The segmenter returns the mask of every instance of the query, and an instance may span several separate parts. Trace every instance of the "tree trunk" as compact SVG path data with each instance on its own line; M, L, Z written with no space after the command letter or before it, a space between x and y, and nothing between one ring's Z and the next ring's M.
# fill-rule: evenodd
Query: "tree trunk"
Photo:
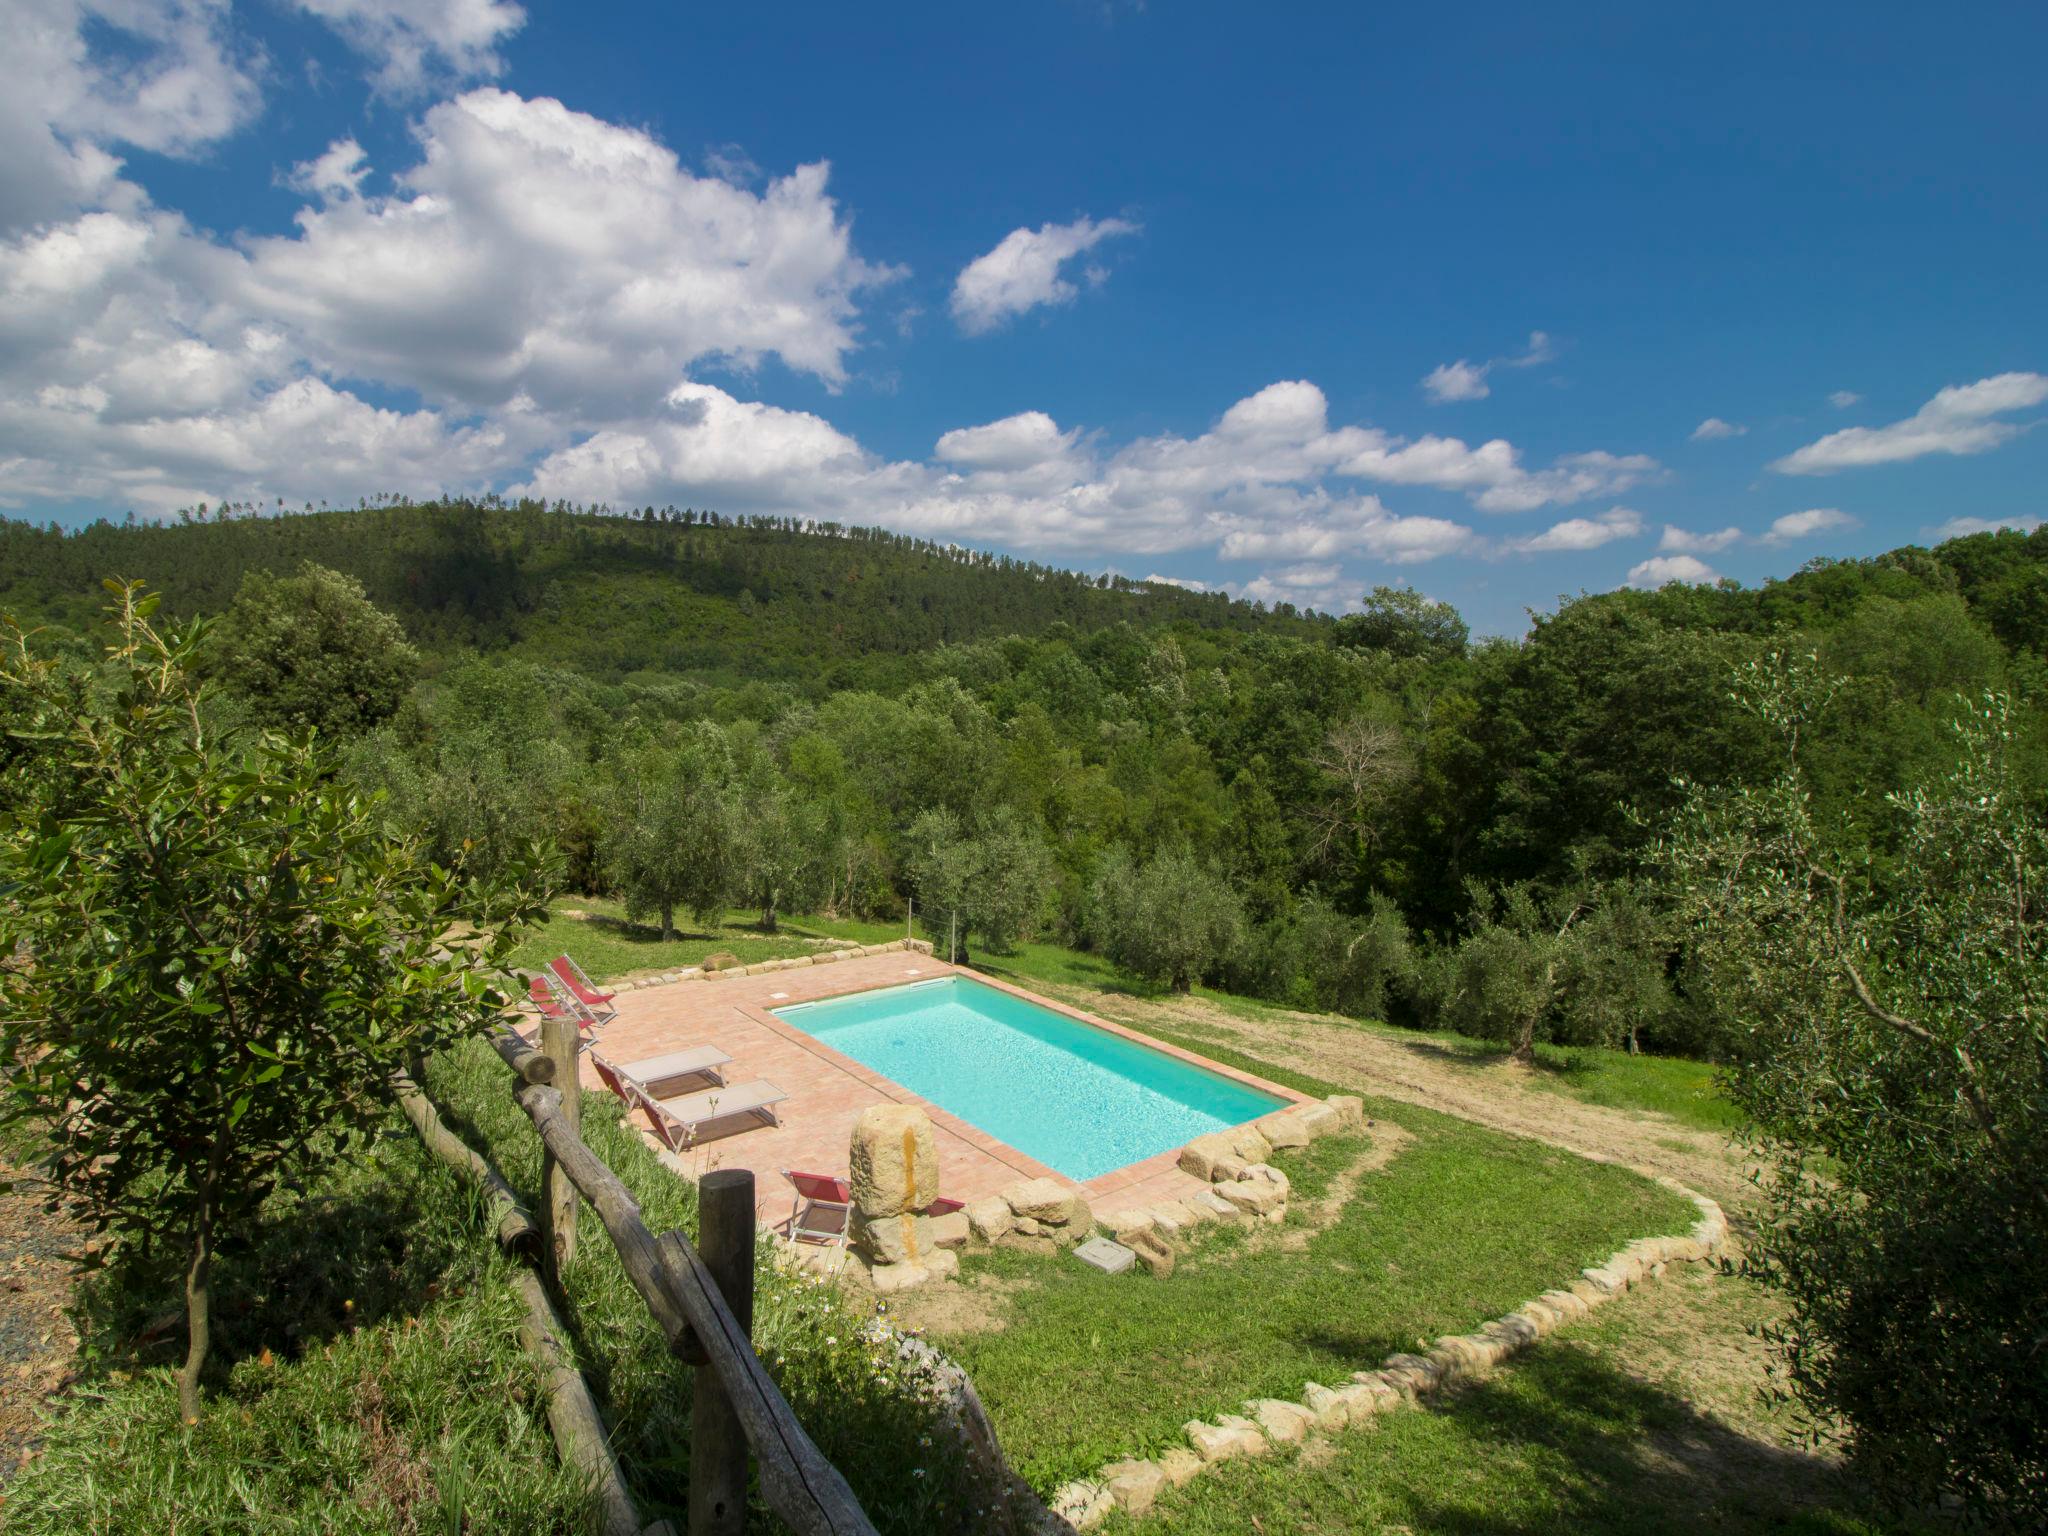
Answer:
M675 938L673 919L673 906L665 903L661 908L661 924L662 930L661 937L664 942L671 941Z
M772 934L777 932L777 916L776 893L770 892L762 907L761 927L764 932Z
M1531 1015L1521 1024L1511 1056L1513 1060L1522 1064L1533 1066L1535 1062L1534 1041L1535 1016Z
M185 1295L188 1332L188 1354L178 1377L180 1416L187 1426L197 1424L201 1410L200 1378L210 1347L210 1267L212 1255L213 1203L209 1196L203 1197L185 1284Z

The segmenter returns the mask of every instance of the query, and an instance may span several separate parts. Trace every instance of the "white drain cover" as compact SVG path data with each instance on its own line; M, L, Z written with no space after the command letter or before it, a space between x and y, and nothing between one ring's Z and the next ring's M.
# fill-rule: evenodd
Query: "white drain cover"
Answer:
M1105 1238L1095 1237L1081 1244L1073 1250L1075 1257L1107 1274L1118 1274L1130 1269L1136 1261L1136 1255L1132 1249Z

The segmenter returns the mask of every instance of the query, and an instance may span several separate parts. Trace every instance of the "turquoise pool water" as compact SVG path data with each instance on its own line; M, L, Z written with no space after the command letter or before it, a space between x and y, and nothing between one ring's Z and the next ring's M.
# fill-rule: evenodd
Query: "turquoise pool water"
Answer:
M816 1003L783 1005L774 1011L785 1021L1075 1181L1085 1180L1181 1145L1200 1134L1249 1121L1282 1106L1287 1101L1144 1045L963 977L946 977Z

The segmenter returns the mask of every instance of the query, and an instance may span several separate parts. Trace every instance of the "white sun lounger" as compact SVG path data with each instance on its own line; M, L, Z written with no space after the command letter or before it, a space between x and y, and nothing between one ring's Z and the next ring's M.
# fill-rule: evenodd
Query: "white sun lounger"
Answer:
M653 1057L615 1064L618 1071L636 1082L655 1098L662 1098L664 1087L674 1087L687 1078L704 1078L714 1085L724 1085L723 1069L733 1060L730 1053L715 1045L702 1045L670 1052Z
M657 1136L674 1152L680 1153L695 1145L738 1132L778 1123L774 1106L788 1097L782 1090L767 1080L755 1080L659 1101L643 1093L638 1096L640 1107L647 1111Z

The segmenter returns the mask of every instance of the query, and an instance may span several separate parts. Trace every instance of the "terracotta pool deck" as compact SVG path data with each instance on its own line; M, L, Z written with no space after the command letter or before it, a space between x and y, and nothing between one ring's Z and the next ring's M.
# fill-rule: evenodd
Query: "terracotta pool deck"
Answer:
M926 1109L935 1127L942 1195L967 1201L991 1196L1016 1179L1044 1176L1083 1191L1097 1213L1185 1198L1209 1186L1176 1167L1178 1148L1077 1184L776 1017L773 1008L958 973L1296 1103L1304 1095L962 967L907 949L757 975L690 979L628 991L617 997L618 1017L603 1031L599 1047L608 1059L622 1064L697 1045L717 1045L734 1058L724 1072L729 1083L765 1078L789 1095L777 1108L780 1123L707 1141L682 1160L693 1177L718 1168L746 1168L755 1173L759 1221L772 1227L788 1219L795 1201L782 1169L845 1176L852 1126L862 1110L879 1103L909 1103ZM604 1091L586 1060L582 1077L587 1091Z

